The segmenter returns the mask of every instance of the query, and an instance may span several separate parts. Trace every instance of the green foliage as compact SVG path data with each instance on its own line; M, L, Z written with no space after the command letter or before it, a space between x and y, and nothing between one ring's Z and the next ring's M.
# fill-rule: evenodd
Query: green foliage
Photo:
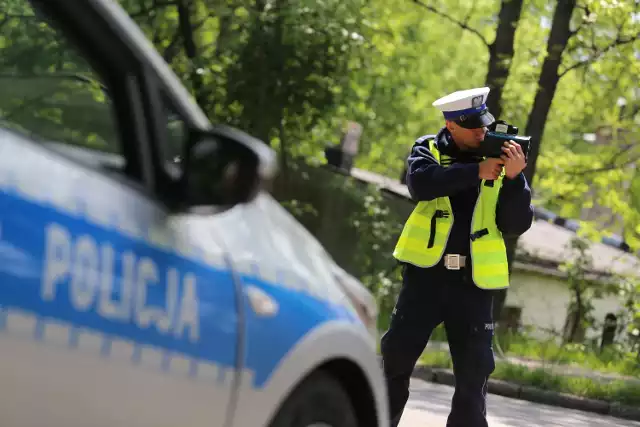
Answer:
M586 240L576 237L570 241L568 250L572 258L559 267L559 271L564 271L567 275L567 283L571 291L572 297L568 309L568 316L564 334L564 339L569 342L574 342L582 340L581 336L586 330L594 325L595 320L591 314L594 308L592 303L593 299L601 296L603 287L599 281L589 278L589 274L593 271L593 260L588 252L589 248L589 244Z
M594 309L593 302L606 296L617 295L624 308L616 314L619 324L627 327L629 334L622 333L622 343L626 342L630 349L637 345L638 340L632 335L639 325L638 302L638 297L640 290L638 279L634 276L624 277L615 274L605 277L598 275L594 275L593 260L589 250L590 241L583 237L576 236L570 242L567 249L570 259L558 268L567 274L567 283L571 291L571 299L568 308L568 314L563 337L565 341L581 343L584 341L584 333L589 329L599 329L603 326L591 315ZM580 234L587 236L593 230L587 229Z
M622 340L630 350L635 352L638 357L638 363L640 363L640 280L636 277L619 277L619 295L622 302L623 300L623 309L619 315L620 322L623 326L623 337L627 339Z
M447 92L484 84L489 53L487 45L495 38L499 0L424 2L429 8L408 0L373 1L245 0L120 0L212 120L240 126L282 150L283 168L289 156L321 159L324 145L338 140L344 120L355 120L364 126L358 166L397 178L411 143L420 135L437 131L443 123L440 115L430 103ZM621 232L636 248L640 242L640 191L633 170L640 157L635 140L639 138L637 76L640 72L637 56L639 23L635 2L580 0L571 21L574 32L562 55L561 76L547 122L536 182L536 199L542 204L574 218L595 205L605 209L593 219L601 233ZM3 56L0 60L2 84L25 96L11 95L0 101L3 118L24 129L39 129L51 139L64 139L110 149L114 135L102 92L90 78L90 70L37 19L22 0L4 1L1 13ZM515 52L503 96L503 118L523 128L533 102L555 2L548 0L526 0L516 33ZM582 135L598 132L607 141L602 144L586 143ZM26 83L9 84L4 80L9 73L13 81L18 73ZM24 76L45 72L47 82Z
M395 0L382 2L371 2L365 12L371 30L369 54L355 71L351 84L359 100L339 107L338 113L341 117L353 119L363 124L364 129L362 148L363 155L357 160L359 167L395 177L399 176L404 161L413 141L421 135L436 132L442 125L442 118L431 105L434 100L453 90L482 85L485 77L488 52L480 38L406 0ZM481 0L472 5L464 1L450 1L445 4L445 12L469 17L469 24L480 28L487 38L494 31L491 25L496 20L486 14L497 11L498 2L490 0ZM474 60L469 60L469 52L474 52Z
M377 297L379 313L379 329L386 329L388 320L394 305L402 281L400 267L392 255L397 238L401 232L402 224L396 215L392 215L388 203L377 188L370 188L364 198L363 210L354 212L351 222L357 231L358 238L354 253L355 262L362 270L361 280Z
M593 207L599 207L599 211L591 210L588 219L596 225L600 234L615 233L621 234L637 248L639 210L627 188L633 178L640 154L636 141L640 135L640 129L637 117L640 99L637 89L637 76L640 71L637 55L639 45L640 22L634 17L638 6L631 2L606 2L582 1L574 16L575 32L564 53L561 79L553 101L551 114L546 126L544 145L538 165L538 177L537 186L539 201L569 217L580 217ZM598 134L595 142L585 141L584 134Z
M344 1L332 0L321 2L296 2L280 0L273 3L275 7L249 11L245 29L248 34L247 41L241 47L236 61L229 67L227 75L227 104L236 103L242 106L238 124L269 141L271 132L278 131L281 125L285 126L287 133L301 139L334 107L337 98L348 83L348 67L351 54L364 42L359 23L359 11L363 5L359 0Z
M152 0L137 2L121 0L121 4L128 10L190 89L196 100L213 121L226 123L242 128L294 157L299 155L312 156L317 154L325 143L323 129L329 127L333 130L337 122L332 122L337 105L350 102L349 76L366 43L362 15L366 3L362 0L294 1L290 0L262 1L198 1L177 0L161 6Z
M395 270L395 261L388 249L393 247L402 227L390 214L390 209L385 202L378 188L370 188L364 198L363 210L353 213L351 222L359 234L358 249L354 255L359 266L366 272L363 279L374 288L379 295L388 295L392 280L389 276L391 271ZM380 266L387 266L389 271L381 271ZM381 251L382 247L388 251Z
M273 0L119 0L177 74L212 121L240 126L281 150L283 169L292 168L289 185L298 189L280 200L324 242L341 264L346 265L378 295L384 319L391 307L401 277L390 254L407 212L389 207L393 204L376 190L339 177L305 178L286 161L292 158L320 162L325 144L338 141L345 120L357 121L364 127L357 166L398 178L411 144L420 135L436 132L442 125L442 117L430 103L448 92L485 84L489 47L495 36L500 0L417 2L406 0ZM559 81L544 132L536 182L536 201L567 216L578 217L594 206L603 208L590 214L583 228L594 231L589 237L615 232L622 234L635 248L640 247L640 145L635 143L640 137L638 77L640 73L638 2L580 0L571 20L573 33L562 53ZM0 109L2 122L44 137L114 151L115 130L104 90L90 69L60 35L36 18L25 0L5 0L0 8L0 84L3 88ZM548 54L544 48L556 0L526 0L516 34L514 55L503 95L503 118L524 129L536 92L541 65ZM575 246L579 256L566 267L574 294L573 311L578 313L580 329L592 323L591 302L602 290L591 285L586 273L590 265L582 248ZM617 288L626 304L625 321L633 332L640 324L640 284L627 278ZM585 141L584 134L597 134L596 143ZM333 214L341 202L342 216Z

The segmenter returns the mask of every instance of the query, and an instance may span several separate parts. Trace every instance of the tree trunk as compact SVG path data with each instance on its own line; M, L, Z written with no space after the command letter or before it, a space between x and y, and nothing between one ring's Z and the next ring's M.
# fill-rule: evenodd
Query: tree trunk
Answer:
M576 0L563 0L557 2L547 46L547 55L543 63L533 106L528 118L525 130L525 134L532 137L532 145L529 152L528 165L524 172L526 178L530 186L532 185L537 160L540 150L540 145L543 135L545 125L560 77L558 70L562 60L562 56L571 35L570 26L571 18L576 5ZM518 239L506 239L507 257L509 264L509 270L511 274ZM494 318L499 319L506 297L506 291L499 291L494 301Z
M569 324L571 326L566 337L565 341L569 343L573 343L578 342L578 332L580 331L583 315L584 317L584 310L582 298L582 290L579 283L574 284L575 302L575 310L569 314L571 315L573 322Z
M221 63L223 53L227 51L228 48L227 45L231 40L232 33L233 15L236 9L232 9L225 12L220 19L219 29L217 38L215 44L215 51L214 56L217 61Z
M525 134L532 137L532 143L529 154L528 165L524 172L528 182L532 186L545 125L560 77L558 70L562 60L562 56L571 35L570 24L571 18L576 5L576 0L563 0L557 2L547 46L547 55L543 63L541 73L539 78L537 91L532 109L529 115L525 130Z
M499 15L499 20L494 41L489 46L489 61L486 79L486 85L492 90L487 102L487 106L490 112L499 120L502 112L502 93L508 77L514 54L514 44L515 34L521 14L523 0L502 0ZM496 322L500 322L507 295L507 289L495 292L493 308L493 317ZM507 257L510 275L512 270L512 266L517 240L511 239L505 239L507 250Z
M199 61L193 26L191 20L191 14L195 6L190 0L180 0L177 5L179 27L184 46L185 52L189 59L190 75L195 99L198 104L203 110L207 111L207 96L202 76L198 71L199 65Z
M501 110L502 92L508 77L514 54L514 42L515 34L519 21L523 4L523 0L502 0L499 15L499 20L494 41L489 46L489 54L490 54L487 74L485 84L491 89L491 93L487 101L487 106L490 112L498 119L501 115Z
M288 162L288 149L285 126L286 114L285 108L287 92L286 81L287 77L286 75L287 71L283 54L285 47L284 30L285 32L285 12L289 6L287 0L276 0L274 10L277 17L275 24L275 37L276 49L273 60L276 61L275 67L277 70L278 77L276 82L271 82L276 84L276 93L275 100L279 102L274 107L278 109L277 122L279 141L280 172L286 187L289 185Z

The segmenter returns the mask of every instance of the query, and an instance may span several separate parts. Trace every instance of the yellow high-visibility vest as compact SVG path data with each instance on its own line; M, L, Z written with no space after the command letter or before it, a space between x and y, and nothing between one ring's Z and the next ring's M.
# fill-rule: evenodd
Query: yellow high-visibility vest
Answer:
M509 288L509 277L505 243L501 233L496 224L496 209L499 193L504 177L504 171L496 181L481 180L479 195L474 209L471 226L471 266L474 283L480 288L492 290ZM397 260L425 268L434 266L442 259L454 219L449 197L442 197L432 200L418 202L406 223L396 245L393 255ZM429 143L429 149L439 164L441 164L441 155L433 139Z

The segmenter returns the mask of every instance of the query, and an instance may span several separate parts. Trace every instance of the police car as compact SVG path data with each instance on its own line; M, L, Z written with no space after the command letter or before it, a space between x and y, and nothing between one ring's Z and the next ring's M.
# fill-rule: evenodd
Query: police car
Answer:
M0 423L1 427L199 426L356 427L387 426L386 392L375 353L375 302L365 288L333 262L319 243L263 189L276 172L274 153L263 143L236 129L212 125L141 31L115 1L106 0L6 0L0 7L0 43L4 49L0 63L0 172Z

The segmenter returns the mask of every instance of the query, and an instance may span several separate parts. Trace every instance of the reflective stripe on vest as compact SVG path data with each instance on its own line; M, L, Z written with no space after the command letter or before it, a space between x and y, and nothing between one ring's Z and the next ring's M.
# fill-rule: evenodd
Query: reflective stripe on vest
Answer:
M479 194L474 211L471 226L471 264L473 280L478 287L485 289L501 289L509 287L508 265L503 237L496 224L496 206L504 175L494 182L481 180ZM454 219L449 197L443 197L428 201L419 201L405 224L393 254L397 260L425 268L432 267L441 260L450 234ZM441 155L433 140L429 140L429 148L439 165L448 163L445 155Z

